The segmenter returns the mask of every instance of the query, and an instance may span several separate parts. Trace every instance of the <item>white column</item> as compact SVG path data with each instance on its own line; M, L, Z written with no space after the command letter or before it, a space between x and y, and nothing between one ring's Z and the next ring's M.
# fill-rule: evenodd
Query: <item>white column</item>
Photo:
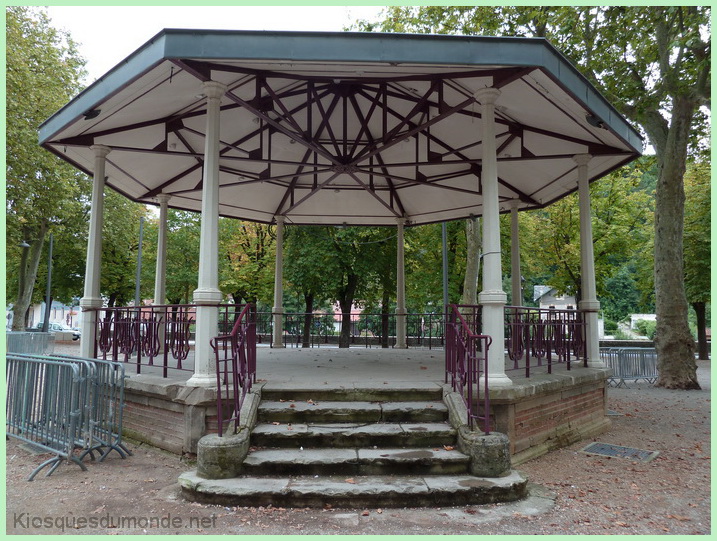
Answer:
M284 313L283 306L283 233L285 216L276 215L276 250L275 273L274 296L274 305L272 310L273 316L273 334L272 347L277 348L284 348L283 337L283 317Z
M406 322L407 314L405 298L405 272L404 249L404 232L405 218L397 218L397 296L396 319L396 343L395 347L399 349L405 349L408 347L406 337Z
M166 303L166 266L167 244L167 225L168 203L171 196L167 194L160 194L156 197L160 204L157 247L157 256L155 274L155 284L153 302L156 305L162 305ZM163 317L158 329L158 339L160 346L160 353L164 352L165 348L166 314L166 309L162 308L157 308L158 315L154 317Z
M578 166L578 183L580 223L581 271L581 299L578 306L583 312L586 323L586 336L588 363L589 367L601 368L605 366L600 358L599 349L598 314L600 306L596 293L595 271L591 216L591 207L588 177L588 164L591 158L590 154L583 154L573 157Z
M219 82L209 81L203 84L203 92L207 99L207 113L203 178L198 287L194 292L193 299L196 306L195 365L193 376L186 383L191 386L212 386L216 384L215 356L209 341L216 336L218 331L218 305L221 301L222 295L218 288L218 239L219 197L219 150L220 146L219 133L220 100L227 87Z
M521 306L523 301L522 294L522 281L520 257L520 244L518 214L518 200L513 200L511 208L511 282L512 306Z
M90 148L94 151L94 170L90 219L87 248L86 266L83 297L79 303L83 311L81 327L82 335L79 354L83 357L94 357L94 346L96 338L97 324L97 310L85 311L87 309L102 307L102 300L100 294L100 277L101 269L102 237L106 157L112 151L109 147L102 145L95 145Z
M500 94L499 89L483 88L473 95L482 105L482 172L481 176L483 204L483 289L479 295L479 303L482 307L483 332L492 338L492 344L489 350L488 363L488 373L489 387L498 387L512 385L512 381L505 374L504 308L507 300L507 295L502 289L502 276L499 213L500 209L497 169L497 153L495 131L495 102Z
M154 304L165 304L166 298L166 265L167 243L167 225L168 203L171 196L167 194L161 194L156 197L160 204L157 250L157 255L155 275Z

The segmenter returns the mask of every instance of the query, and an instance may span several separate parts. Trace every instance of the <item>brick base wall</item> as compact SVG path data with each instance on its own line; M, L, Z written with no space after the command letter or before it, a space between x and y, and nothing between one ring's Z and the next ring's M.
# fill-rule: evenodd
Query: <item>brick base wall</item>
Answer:
M581 382L578 376L575 381L565 382L555 381L550 384L533 386L532 392L520 392L520 388L514 390L515 398L492 399L492 406L495 429L508 435L513 463L519 464L558 448L564 447L607 430L610 426L610 419L606 416L607 408L607 389L605 375L596 379L588 376L588 381Z

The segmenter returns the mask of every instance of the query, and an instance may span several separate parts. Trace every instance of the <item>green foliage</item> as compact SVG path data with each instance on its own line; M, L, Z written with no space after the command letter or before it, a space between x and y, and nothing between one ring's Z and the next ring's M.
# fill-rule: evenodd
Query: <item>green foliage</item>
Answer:
M21 323L24 314L32 299L40 259L46 252L46 237L49 232L56 233L61 249L65 238L69 238L83 212L83 191L80 180L83 176L72 167L37 145L37 127L68 101L80 88L84 63L70 37L53 28L44 11L22 6L6 7L6 265L9 270L6 282L6 295L15 300L17 321ZM23 240L31 245L21 263L18 245Z
M219 254L220 289L226 294L231 294L236 303L245 302L256 303L260 300L269 303L273 301L274 268L275 264L275 237L274 226L231 219L221 218L219 228L220 241Z
M642 175L639 167L621 169L591 184L591 198L594 256L596 272L596 284L599 297L610 297L613 290L608 286L609 282L636 251L636 246L642 246L651 238L650 219L652 196L638 188ZM534 250L523 250L526 268L541 273L540 269L549 271L549 284L560 291L575 294L580 298L580 226L577 194L573 194L543 209L526 213L522 216L523 229L521 245L540 247ZM620 313L613 313L613 317L620 318Z
M606 334L611 334L615 333L618 329L618 325L617 321L611 319L605 318L604 321L604 330Z
M656 330L656 322L647 320L638 320L635 324L635 328L640 335L645 336L651 340L653 340L655 336Z
M193 303L192 293L198 286L199 248L201 217L198 213L168 209L167 254L166 289L167 300L173 304Z
M711 243L710 239L711 231L711 187L710 178L711 170L709 162L698 162L690 165L685 176L685 213L683 242L685 281L686 294L689 302L709 302L711 295Z
M109 306L120 306L134 304L136 281L137 258L139 243L139 237L140 217L146 216L147 210L145 206L133 202L111 189L105 189L105 205L103 225L101 288L102 294L107 297ZM147 293L148 289L141 289L141 292ZM143 261L143 267L147 264Z

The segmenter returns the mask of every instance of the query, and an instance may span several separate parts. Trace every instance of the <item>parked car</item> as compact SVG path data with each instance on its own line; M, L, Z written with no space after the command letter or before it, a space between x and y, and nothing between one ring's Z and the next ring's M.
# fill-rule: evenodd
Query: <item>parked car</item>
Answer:
M73 341L79 340L81 336L81 332L79 330L70 328L59 323L53 322L49 322L48 327L48 332L53 333L60 332L71 333ZM43 328L43 321L36 324L34 329L41 331Z

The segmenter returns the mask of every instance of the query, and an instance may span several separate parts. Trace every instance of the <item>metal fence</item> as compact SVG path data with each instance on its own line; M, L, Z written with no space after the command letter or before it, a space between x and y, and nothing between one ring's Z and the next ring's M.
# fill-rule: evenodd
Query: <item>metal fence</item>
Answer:
M657 354L655 349L651 348L601 348L600 353L601 359L605 362L606 366L612 370L612 374L607 381L609 385L617 387L626 386L626 381L635 381L644 380L650 383L654 384L659 376L657 362Z
M30 482L46 465L51 467L45 476L51 475L64 460L76 463L83 470L87 470L82 461L88 454L93 460L95 451L101 453L100 462L114 449L123 458L132 454L122 443L121 436L124 399L124 369L120 363L67 357L50 357L10 353L6 357L6 381L7 391L6 414L6 435L53 453L54 457L40 464L29 477Z
M336 346L339 341L342 323L342 314L298 313L284 313L282 317L282 334L284 347L315 347ZM351 313L349 317L349 341L352 346L393 348L396 343L396 313ZM444 315L440 313L408 313L406 317L406 338L408 347L432 349L444 347L445 339ZM257 317L257 338L260 343L272 343L274 322L273 314L269 312L258 312Z
M6 348L8 352L23 353L27 353L41 355L46 355L52 353L54 346L54 335L51 333L14 331L6 332Z

